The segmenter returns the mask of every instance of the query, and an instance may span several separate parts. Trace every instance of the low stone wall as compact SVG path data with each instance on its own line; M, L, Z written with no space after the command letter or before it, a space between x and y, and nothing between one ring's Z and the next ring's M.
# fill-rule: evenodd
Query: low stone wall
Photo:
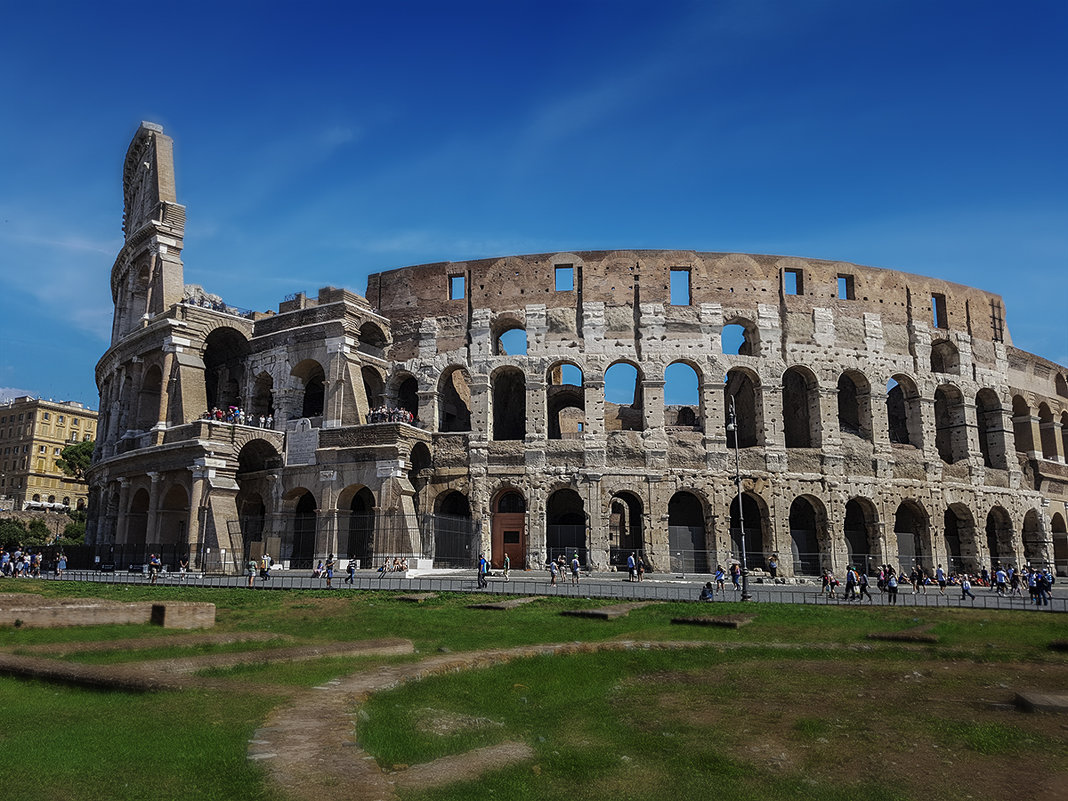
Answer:
M0 594L0 626L60 627L117 624L140 624L151 623L168 628L188 629L214 627L216 610L214 604L175 601L119 603L100 600L68 599L47 599L38 595L18 593Z

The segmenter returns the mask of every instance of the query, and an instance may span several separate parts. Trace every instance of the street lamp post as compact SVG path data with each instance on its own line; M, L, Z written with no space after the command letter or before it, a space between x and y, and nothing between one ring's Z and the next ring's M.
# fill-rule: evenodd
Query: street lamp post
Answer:
M741 538L742 564L742 601L750 601L752 598L748 590L748 572L745 535L742 491L739 456L739 433L737 424L735 404L735 395L730 395L729 418L726 428L727 432L734 434L735 467L735 478Z

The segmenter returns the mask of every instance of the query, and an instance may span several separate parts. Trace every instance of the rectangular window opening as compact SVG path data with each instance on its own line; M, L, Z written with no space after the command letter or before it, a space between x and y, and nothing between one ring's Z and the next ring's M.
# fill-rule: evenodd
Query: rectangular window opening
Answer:
M555 291L574 291L574 269L573 265L568 264L566 265L555 265Z
M932 322L934 327L938 329L948 329L948 324L945 295L936 293L932 295Z
M799 269L784 269L784 292L788 295L804 295L803 280L803 271Z
M854 285L854 276L842 274L837 276L838 292L838 298L845 300L855 300Z
M689 268L671 268L670 273L670 304L677 306L687 306L691 305L691 288L690 284L691 272Z
M449 275L449 293L448 298L451 300L461 299L465 298L465 277L462 275Z

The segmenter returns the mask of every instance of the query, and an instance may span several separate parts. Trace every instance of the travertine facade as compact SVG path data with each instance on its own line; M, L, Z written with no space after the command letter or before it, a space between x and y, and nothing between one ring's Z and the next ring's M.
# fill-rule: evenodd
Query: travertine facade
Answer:
M188 544L198 561L224 549L240 561L265 549L294 567L333 553L366 559L397 555L468 566L480 550L520 567L564 550L602 568L639 549L656 569L702 571L742 553L735 462L737 456L748 563L758 565L777 552L784 572L809 572L853 562L978 566L996 561L1068 564L1065 502L1068 497L1068 369L1012 347L1000 296L936 279L824 260L688 251L613 251L545 254L411 267L369 276L366 297L332 287L284 300L277 312L247 314L182 283L183 208L176 203L170 141L157 126L143 124L131 146L124 175L127 239L111 273L116 310L112 345L97 367L101 398L100 448L93 471L90 535L98 543ZM233 405L274 419L274 429L201 421L204 409ZM382 406L410 410L414 422L369 422L369 412Z

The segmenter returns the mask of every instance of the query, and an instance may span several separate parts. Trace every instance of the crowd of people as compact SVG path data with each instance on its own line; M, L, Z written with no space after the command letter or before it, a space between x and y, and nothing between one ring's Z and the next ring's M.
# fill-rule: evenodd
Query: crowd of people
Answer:
M0 577L18 578L33 577L40 578L44 559L40 549L35 553L28 549L24 551L21 547L17 547L13 552L9 552L5 549L0 548ZM66 558L60 554L60 558L64 571L66 567ZM60 563L57 560L57 570Z
M415 418L411 411L403 408L395 408L384 405L368 413L367 423L401 423L412 424Z
M214 406L210 411L206 410L202 415L202 419L233 424L272 429L274 425L274 419L272 414L262 415L247 414L241 407L231 405L224 410Z

